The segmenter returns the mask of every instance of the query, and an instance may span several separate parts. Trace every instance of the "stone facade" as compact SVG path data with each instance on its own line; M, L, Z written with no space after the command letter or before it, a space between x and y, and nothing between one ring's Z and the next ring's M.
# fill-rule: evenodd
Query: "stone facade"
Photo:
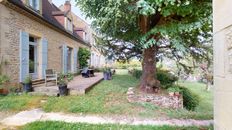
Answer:
M214 97L215 95L214 102L214 110L215 126L215 130L228 130L232 129L232 16L232 12L231 8L232 2L231 0L213 0L214 16L214 69L214 80L215 88Z
M132 103L136 102L143 103L148 102L153 104L157 106L159 106L165 108L179 109L183 109L183 99L181 95L177 96L171 96L162 94L162 95L153 94L149 94L137 93L135 92L134 88L129 88L127 92L127 100Z
M27 14L21 13L4 5L0 3L0 55L1 59L4 59L1 61L7 61L7 64L3 69L4 74L6 74L10 77L12 81L17 82L19 81L19 73L20 67L19 69L20 64L19 59L20 59L19 55L20 31L22 31L26 32L35 37L37 37L39 43L40 41L41 43L41 38L46 38L48 42L48 52L47 56L48 60L47 68L50 68L60 72L62 71L62 52L61 48L63 44L65 44L69 47L73 48L86 47L88 47L69 37L63 33L58 31L57 29L52 28L52 27L37 21L37 19ZM40 69L40 65L41 57L39 52L38 57L38 72ZM39 73L39 77L41 77L42 73L43 72ZM39 50L40 52L41 48L42 47L38 46Z

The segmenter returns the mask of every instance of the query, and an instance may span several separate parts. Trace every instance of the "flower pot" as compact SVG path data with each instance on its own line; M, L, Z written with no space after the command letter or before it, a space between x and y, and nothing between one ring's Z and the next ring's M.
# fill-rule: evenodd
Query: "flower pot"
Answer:
M24 82L23 87L23 91L26 92L32 92L33 88L32 90L32 83L29 83L25 84Z
M1 90L0 88L0 95L6 96L7 94L8 96L9 91L6 89L2 88Z
M112 75L111 72L104 72L104 80L111 80L112 79Z
M68 94L68 90L67 85L59 85L59 95L62 96L67 96Z
M174 96L174 92L169 92L169 96L173 97Z

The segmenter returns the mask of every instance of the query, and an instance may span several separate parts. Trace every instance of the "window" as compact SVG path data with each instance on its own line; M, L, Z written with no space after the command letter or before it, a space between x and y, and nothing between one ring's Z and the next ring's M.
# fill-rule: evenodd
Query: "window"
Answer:
M66 24L67 28L66 26L67 30L68 30L72 32L73 31L73 27L71 19L67 18L67 26Z
M33 8L34 10L39 11L40 9L40 0L29 0L29 6Z

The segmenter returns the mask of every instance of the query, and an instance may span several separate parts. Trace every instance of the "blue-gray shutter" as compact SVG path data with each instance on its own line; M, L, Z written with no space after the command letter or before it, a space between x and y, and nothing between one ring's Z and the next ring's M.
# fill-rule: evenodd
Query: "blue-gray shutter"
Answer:
M67 72L67 54L68 56L67 51L67 46L65 45L64 44L62 48L63 52L62 55L63 53L63 73L66 74Z
M73 50L73 71L74 73L77 72L77 49L75 47Z
M42 77L45 78L45 70L47 69L48 59L48 43L47 39L43 38L42 37L41 47L42 51L41 49L42 55Z
M23 82L26 77L29 76L29 34L25 32L21 31L20 34L20 49L19 47L20 51L20 75L19 73L20 77L19 78L20 82Z

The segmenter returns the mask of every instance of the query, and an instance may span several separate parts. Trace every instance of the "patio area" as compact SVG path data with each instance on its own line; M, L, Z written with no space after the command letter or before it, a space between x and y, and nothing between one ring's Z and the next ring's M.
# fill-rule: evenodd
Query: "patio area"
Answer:
M68 83L69 93L69 95L81 95L87 93L90 89L101 81L103 80L103 74L101 73L95 73L94 76L95 77L85 78L80 75L76 76L73 80ZM49 83L47 87L46 88L45 84L36 85L33 92L30 92L30 94L35 95L42 95L53 96L57 96L59 92L58 87L53 85L53 83Z

